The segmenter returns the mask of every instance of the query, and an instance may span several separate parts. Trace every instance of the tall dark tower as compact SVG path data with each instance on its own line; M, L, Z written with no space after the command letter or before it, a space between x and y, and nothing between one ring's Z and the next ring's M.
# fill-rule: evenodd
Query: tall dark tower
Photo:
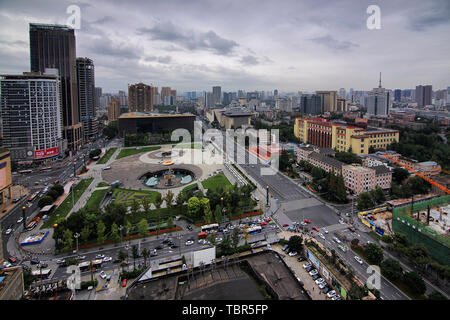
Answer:
M30 60L32 72L45 72L45 68L55 68L59 70L60 81L61 103L63 118L63 138L67 140L69 149L76 150L80 148L83 138L78 103L78 95L76 65L76 51L75 34L73 29L67 26L59 25L35 24L29 24L30 44Z
M95 117L95 85L94 64L92 60L88 58L77 58L76 62L77 64L78 99L78 103L80 112L80 116L83 128L84 142L94 139L98 135L97 121Z

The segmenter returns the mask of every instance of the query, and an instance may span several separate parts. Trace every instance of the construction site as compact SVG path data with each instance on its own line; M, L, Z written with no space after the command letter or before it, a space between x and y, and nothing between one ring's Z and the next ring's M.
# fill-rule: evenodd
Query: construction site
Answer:
M450 265L450 195L446 195L441 197L419 202L414 202L410 205L394 208L393 213L392 227L394 232L405 234L412 244L422 243L430 252L432 258L442 264Z

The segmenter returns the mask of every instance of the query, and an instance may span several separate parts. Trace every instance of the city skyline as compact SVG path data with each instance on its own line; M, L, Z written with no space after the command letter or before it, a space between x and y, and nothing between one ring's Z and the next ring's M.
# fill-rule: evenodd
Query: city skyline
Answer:
M77 42L77 56L91 58L96 66L96 85L108 92L123 90L131 83L143 82L157 87L170 86L181 92L211 90L212 86L221 86L223 91L252 90L308 91L323 90L336 90L341 87L369 91L375 86L379 72L383 72L383 83L386 88L413 88L420 84L432 84L434 89L448 88L448 72L450 65L446 55L450 46L440 35L449 31L450 3L436 0L423 4L418 1L377 2L381 12L381 30L369 30L366 26L368 1L341 1L337 4L326 1L287 1L280 4L272 1L252 3L198 1L194 2L134 2L123 4L113 1L100 1L90 4L80 2L75 4L81 8L81 28L75 31ZM2 3L0 54L1 58L0 69L5 74L18 74L29 70L29 23L65 24L70 15L66 11L71 2L63 1L56 4L49 1L40 2L39 6L23 1ZM425 50L409 50L418 45Z

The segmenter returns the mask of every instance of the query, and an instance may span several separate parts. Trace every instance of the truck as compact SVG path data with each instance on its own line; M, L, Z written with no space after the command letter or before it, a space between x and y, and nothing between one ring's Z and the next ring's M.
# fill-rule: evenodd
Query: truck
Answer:
M205 232L199 232L198 235L198 239L203 239L207 237L209 235Z

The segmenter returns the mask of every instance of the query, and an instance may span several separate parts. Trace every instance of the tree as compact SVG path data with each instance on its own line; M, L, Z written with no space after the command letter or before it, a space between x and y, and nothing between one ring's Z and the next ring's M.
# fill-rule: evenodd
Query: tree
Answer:
M49 190L46 195L47 196L51 197L53 200L53 201L57 200L60 195L59 195L58 191L54 190Z
M184 203L186 201L186 197L184 193L185 192L179 192L176 198L176 204L177 208L181 208L181 207Z
M105 232L106 228L104 223L100 220L97 225L97 238L98 242L102 244L105 240L106 239L105 234Z
M127 252L122 250L121 248L118 253L117 259L118 259L120 263L122 268L122 273L123 271L123 262L128 259L128 254Z
M215 209L214 216L215 219L217 223L221 223L222 219L222 209L220 205L217 205Z
M73 246L73 242L74 240L72 231L68 229L65 229L63 235L63 240L64 248L67 249L71 248Z
M159 209L161 206L163 202L163 200L161 194L158 192L155 197L154 203L156 208Z
M169 230L173 228L174 226L173 217L171 216L167 218L167 227Z
M360 194L360 196L357 201L358 205L358 209L361 210L367 209L373 207L374 205L372 198L368 192L364 192Z
M392 180L398 184L401 184L404 180L408 178L410 174L409 171L403 168L402 168L397 167L393 169L392 174Z
M144 218L138 223L137 228L138 226L138 235L145 238L145 237L148 233L148 221Z
M124 228L128 238L129 238L130 233L133 227L130 221L126 221L125 226Z
M148 197L143 197L141 200L141 204L143 208L145 213L148 213L150 211L151 203L151 199Z
M166 205L168 208L172 208L173 204L174 195L172 191L170 190L169 190L166 195L165 197Z
M375 203L380 204L386 201L386 198L383 189L379 186L376 187L376 188L370 191L370 196L371 194L372 199Z
M374 243L371 243L365 246L365 253L369 262L372 264L379 265L383 260L383 252L380 246Z
M121 238L120 237L119 230L118 232L118 227L116 223L113 223L111 226L111 236L117 244L117 242L119 242Z
M142 253L142 255L144 258L144 267L147 268L147 260L150 255L150 252L148 248L144 247L144 248L141 253Z
M447 300L447 298L441 294L441 293L437 291L433 291L432 293L428 295L428 299L431 300Z
M388 258L382 262L380 266L385 276L391 279L401 279L401 278L403 274L403 269L398 261L390 258Z
M238 245L239 241L239 232L238 228L234 228L233 231L231 239L231 242L233 249L236 249Z
M202 198L200 201L202 206L204 218L205 220L208 224L211 223L213 217L208 198Z
M138 250L137 246L135 245L132 246L132 250L133 266L133 270L137 269L135 267L135 262L138 257L139 257Z
M424 281L420 275L415 272L411 271L413 272L408 272L403 275L403 281L415 294L422 295L426 292L426 286Z
M88 225L85 225L81 231L80 233L80 237L82 242L87 242L89 238L90 234L91 236L91 231Z
M42 208L48 205L49 205L53 204L54 200L52 197L48 196L45 196L40 199L39 198L38 204L39 208Z
M136 215L138 212L140 208L140 204L134 197L132 200L131 206L130 210L131 208L131 213L132 215Z
M288 245L291 250L299 253L302 252L303 246L303 241L302 237L295 235L296 236L291 236L288 241Z
M196 197L191 197L188 201L188 215L192 218L198 218L202 208L200 200Z
M118 126L117 121L111 121L103 130L103 134L109 138L110 139L114 138L117 135L118 131Z
M89 154L89 158L91 158L91 159L95 157L100 155L101 153L101 149L94 149L96 150L92 150Z
M351 240L351 245L354 246L358 246L359 244L359 239L357 238L355 238Z

